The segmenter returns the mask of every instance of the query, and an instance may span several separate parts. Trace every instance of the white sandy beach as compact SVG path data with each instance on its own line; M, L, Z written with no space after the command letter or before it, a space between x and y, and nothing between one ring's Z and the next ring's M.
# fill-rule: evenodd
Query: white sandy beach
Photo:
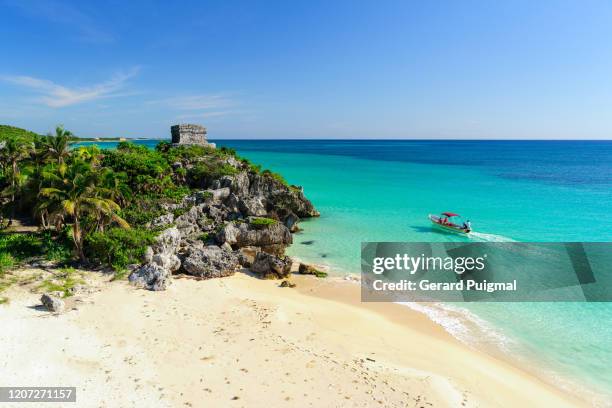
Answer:
M357 285L299 276L293 278L298 288L278 288L279 281L265 281L240 273L228 278L203 281L177 278L166 292L152 292L135 289L124 282L107 282L107 278L96 277L88 279L97 289L94 293L76 296L75 309L60 315L52 315L34 307L39 304L39 296L22 288L10 289L11 303L0 307L0 384L18 386L77 386L77 407L208 407L213 406L260 407L351 407L355 406L416 407L575 407L587 405L507 363L466 347L422 314L394 304L361 304Z

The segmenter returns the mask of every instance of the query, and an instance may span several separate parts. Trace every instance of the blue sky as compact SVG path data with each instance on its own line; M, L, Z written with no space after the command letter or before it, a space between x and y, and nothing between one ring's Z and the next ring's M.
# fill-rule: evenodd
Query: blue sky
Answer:
M206 125L212 138L543 138L612 139L612 3L605 1L483 1L215 1L174 2L0 0L0 123L12 124L45 133L60 122L80 136L167 137L172 124L189 121Z

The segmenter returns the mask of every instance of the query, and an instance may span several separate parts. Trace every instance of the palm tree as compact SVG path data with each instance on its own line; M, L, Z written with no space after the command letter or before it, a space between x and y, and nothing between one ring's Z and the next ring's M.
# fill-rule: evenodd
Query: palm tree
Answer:
M10 226L15 216L15 199L19 192L20 188L23 184L25 180L21 173L21 168L20 163L27 158L29 158L34 148L33 144L26 141L20 138L10 138L0 143L0 164L9 182L9 186L4 189L1 193L4 197L9 197L9 203L12 204L12 208L9 223Z
M106 190L106 196L123 207L131 197L131 190L127 184L128 178L126 173L122 172L115 172L109 168L104 168L99 175L100 181L100 186Z
M55 171L45 172L44 177L49 187L43 187L40 191L41 202L39 206L48 210L51 217L64 220L68 218L73 219L72 236L77 253L82 262L86 260L83 248L85 226L82 224L89 219L100 219L100 217L106 217L120 226L129 229L129 224L116 213L121 209L116 202L109 198L104 188L98 187L98 176L90 164L82 161L76 161L68 166L56 166Z
M100 165L101 161L104 156L100 148L96 145L91 145L89 146L82 146L72 151L72 155L77 159L84 161L90 164L94 167Z
M74 136L71 132L63 128L63 125L58 125L55 130L55 135L49 134L42 140L42 152L45 157L60 164L63 164L70 153L69 147L70 139Z

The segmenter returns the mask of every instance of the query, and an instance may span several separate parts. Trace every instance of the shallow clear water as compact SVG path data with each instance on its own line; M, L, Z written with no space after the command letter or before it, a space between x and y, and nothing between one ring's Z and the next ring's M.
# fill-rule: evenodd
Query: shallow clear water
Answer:
M458 212L471 220L475 233L473 239L485 241L612 241L612 142L476 141L250 141L226 140L217 144L236 148L241 155L283 174L290 183L304 185L305 192L321 213L321 218L303 221L304 231L296 235L288 253L310 262L326 264L338 273L358 273L360 269L360 242L365 241L444 241L469 239L432 230L426 216L443 211ZM607 407L612 390L612 303L489 303L451 305L480 326L494 331L472 331L455 327L458 321L436 309L436 319L467 342L494 342L532 362L537 361L540 368L561 385L579 383L606 394L599 404Z
M311 262L327 264L339 272L358 272L360 268L360 242L365 241L443 241L468 239L463 237L439 232L430 227L427 214L445 211L458 212L471 220L476 233L473 239L485 241L612 241L612 142L535 142L327 141L228 141L221 144L237 148L240 154L283 174L290 183L303 185L307 195L321 212L321 218L302 222L304 231L294 236L295 242L288 252ZM592 303L497 303L456 305L469 310L495 331L488 340L503 342L504 348L536 361L561 385L571 387L564 379L577 380L607 394L612 390L612 304ZM482 331L472 331L473 335L482 336ZM484 339L463 339L477 343Z

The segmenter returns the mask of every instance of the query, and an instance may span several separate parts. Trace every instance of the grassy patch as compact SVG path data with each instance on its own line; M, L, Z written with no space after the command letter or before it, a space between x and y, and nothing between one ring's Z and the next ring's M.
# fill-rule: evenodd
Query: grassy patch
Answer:
M73 268L66 268L59 271L61 272L52 277L44 280L42 282L38 287L38 291L51 292L61 292L63 297L69 297L74 294L74 290L77 285L81 285L85 283L80 274Z
M12 269L15 265L16 262L12 255L6 252L0 252L0 278L4 275L7 270Z
M250 225L257 229L261 229L266 228L272 225L275 225L278 221L269 218L265 218L261 217L263 218L257 218L253 219L250 221Z

